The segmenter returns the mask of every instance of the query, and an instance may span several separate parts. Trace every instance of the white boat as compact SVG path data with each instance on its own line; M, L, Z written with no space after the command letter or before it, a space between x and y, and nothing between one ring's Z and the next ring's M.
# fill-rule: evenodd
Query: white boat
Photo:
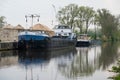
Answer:
M64 38L72 40L76 39L76 35L77 34L73 33L72 29L68 26L64 25L56 25L53 29L55 33L54 37L62 38L66 39Z
M78 47L85 46L89 46L91 43L90 36L89 38L88 34L81 34L77 36L77 41L76 46Z

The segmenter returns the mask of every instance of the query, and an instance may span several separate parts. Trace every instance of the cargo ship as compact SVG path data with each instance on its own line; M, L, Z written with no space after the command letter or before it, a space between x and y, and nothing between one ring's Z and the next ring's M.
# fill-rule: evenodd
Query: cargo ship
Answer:
M56 25L53 29L55 33L55 35L51 37L49 36L45 33L43 32L45 31L39 32L40 31L34 32L27 31L19 33L18 38L18 49L24 49L22 50L33 49L56 49L60 48L73 47L75 46L77 41L76 36L75 32L74 34L72 30L69 26L63 25Z

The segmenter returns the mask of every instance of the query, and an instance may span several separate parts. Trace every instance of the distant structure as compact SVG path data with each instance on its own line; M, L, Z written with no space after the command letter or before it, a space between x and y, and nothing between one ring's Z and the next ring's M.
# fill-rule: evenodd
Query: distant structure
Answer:
M23 28L19 23L18 25L14 27L14 29L19 30L24 30L24 26Z
M24 28L24 27L19 24L17 26L13 26L10 24L7 25L2 28L0 28L0 42L9 42L18 41L18 34L21 32L27 30L25 29ZM26 23L28 22L28 18L31 18L32 19L31 22L31 27L27 29L28 30L32 32L36 32L38 31L41 32L39 31L43 32L42 31L49 35L49 36L53 36L55 34L53 30L44 25L39 23L34 25L33 23L33 19L35 18L37 19L37 22L39 22L40 15L36 14L28 14L30 15L25 15Z
M10 24L7 25L2 28L0 28L0 41L3 42L10 42L17 41L19 39L17 37L19 36L17 36L19 32L24 31L24 27L23 27L20 25L19 24L16 26L15 27Z
M28 18L31 18L32 19L31 26L33 26L33 18L37 18L38 23L39 21L40 15L36 14L32 14L28 15L25 15L26 20L26 24L28 22Z
M17 26L13 26L10 24L7 25L2 28L0 28L0 42L9 42L18 41L18 34L21 32L26 30L27 29L23 29L25 28L19 24ZM43 31L50 36L53 36L55 34L54 31L46 26L39 23L37 24L36 24L28 29L30 31L34 32L41 31L42 32Z

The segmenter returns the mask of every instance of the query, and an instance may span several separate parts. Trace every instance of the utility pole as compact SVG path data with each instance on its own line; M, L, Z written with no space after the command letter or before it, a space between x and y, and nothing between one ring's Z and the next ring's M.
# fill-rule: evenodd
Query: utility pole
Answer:
M32 19L31 22L31 28L33 25L33 18L37 18L38 23L39 21L39 19L40 15L36 14L32 14L28 15L25 15L26 21L27 22L29 17L30 18Z
M54 17L55 15L55 20L53 21L52 19L52 26L57 20L57 15L56 8L54 4L52 4L53 10L54 8L54 15L55 13Z

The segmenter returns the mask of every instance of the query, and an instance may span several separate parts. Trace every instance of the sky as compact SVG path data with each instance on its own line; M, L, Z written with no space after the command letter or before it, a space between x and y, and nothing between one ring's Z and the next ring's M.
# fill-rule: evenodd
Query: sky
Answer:
M120 0L0 0L0 16L4 16L6 17L5 22L6 20L7 24L13 24L11 25L15 26L19 24L21 24L23 27L28 28L31 26L31 18L28 17L28 22L26 23L25 19L25 15L26 15L30 16L28 15L35 14L40 15L39 22L40 23L45 25L49 27L50 28L51 28L55 27L53 26L58 24L56 20L55 15L57 12L59 10L65 6L69 5L67 4L72 4L72 3L76 4L80 6L86 6L93 7L96 11L96 9L100 9L105 8L109 10L112 14L116 15L120 14ZM33 20L35 25L37 22L37 18L34 18ZM55 7L52 6L54 5Z

